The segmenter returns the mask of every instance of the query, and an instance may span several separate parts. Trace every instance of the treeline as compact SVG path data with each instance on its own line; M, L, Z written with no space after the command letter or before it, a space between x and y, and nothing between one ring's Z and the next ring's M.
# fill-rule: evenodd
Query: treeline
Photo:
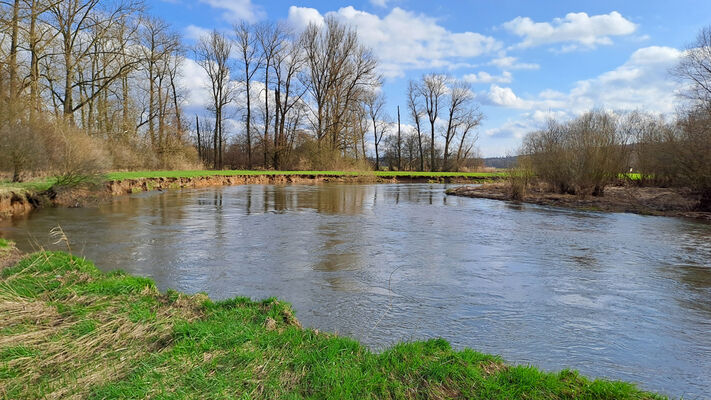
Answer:
M381 89L382 77L377 73L378 63L371 50L361 44L355 31L332 18L326 18L324 25L310 25L300 34L293 33L287 25L269 22L251 25L245 23L235 26L232 33L212 32L201 39L195 49L195 58L210 78L211 120L200 122L196 115L195 141L202 161L216 168L332 169L357 168L427 170L453 170L476 166L476 130L482 118L469 87L442 74L429 74L409 84L407 106L402 116L398 105L396 118L387 113L385 96ZM229 142L224 126L230 104L236 106L242 126Z
M432 73L409 85L408 103L396 117L387 114L378 63L371 50L360 42L356 31L332 18L297 33L282 23L238 24L229 32L212 31L189 47L167 21L149 15L140 0L11 0L0 3L0 171L9 172L15 181L36 174L52 174L70 177L108 169L170 168L219 168L328 169L332 168L369 169L451 170L476 167L476 129L482 117L466 84ZM180 84L183 64L197 62L208 77L209 106L205 112L185 114L186 90Z
M197 164L194 150L188 141L187 124L182 115L181 106L183 96L177 82L186 49L177 33L164 21L146 14L142 3L130 0L109 1L89 0L14 0L0 3L0 28L0 133L2 137L0 156L0 170L11 171L14 179L19 180L23 173L51 172L68 178L107 168L123 169L144 168L178 168Z
M635 181L643 185L687 187L699 197L698 209L711 210L711 85L706 84L711 81L711 27L701 30L695 43L688 47L678 66L672 71L682 85L686 99L680 106L675 119L669 121L661 116L642 112L615 113L602 110L594 110L567 122L551 120L544 129L529 134L524 138L518 168L511 173L512 195L519 198L525 194L526 186L534 177L548 185L549 189L561 193L601 196L607 186L625 177L636 177Z

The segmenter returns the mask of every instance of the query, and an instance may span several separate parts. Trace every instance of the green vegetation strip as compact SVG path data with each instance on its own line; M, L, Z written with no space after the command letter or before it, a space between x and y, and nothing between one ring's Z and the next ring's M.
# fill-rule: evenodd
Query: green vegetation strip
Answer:
M487 178L504 176L504 173L496 172L476 172L472 173L456 172L428 172L406 171L271 171L267 170L263 171L253 170L223 170L219 171L207 170L186 170L184 171L146 171L120 172L108 173L107 179L112 180L116 180L150 178L184 178L218 176L270 175L309 175L332 176L366 176L389 177L417 177L426 178L453 177L476 178Z
M415 399L438 398L498 399L657 399L662 397L641 391L628 383L586 379L573 371L548 373L529 366L508 366L499 358L470 350L454 351L444 339L404 343L376 355L354 340L301 328L287 303L274 299L255 302L243 297L215 303L202 294L190 296L171 291L160 294L151 280L118 272L102 273L90 262L62 252L40 252L28 256L15 265L0 271L0 398L113 398L210 399L245 398L302 399Z
M39 179L26 182L12 182L0 180L0 194L12 192L19 194L30 192L40 192L45 191L52 187L56 183L56 179L52 178L45 178L43 179Z

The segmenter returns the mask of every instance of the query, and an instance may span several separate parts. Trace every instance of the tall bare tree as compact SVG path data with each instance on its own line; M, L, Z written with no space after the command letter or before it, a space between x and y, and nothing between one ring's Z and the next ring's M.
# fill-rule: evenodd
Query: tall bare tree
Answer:
M317 139L320 145L326 140L331 149L343 148L347 142L342 137L351 118L349 114L357 110L356 104L364 101L372 89L381 85L381 78L376 70L377 61L371 51L360 43L356 32L332 17L327 17L323 27L313 24L309 25L302 35L302 45L305 49L307 69L306 80L314 107L312 111L312 124Z
M443 136L445 140L442 169L444 172L452 168L449 164L450 148L452 142L457 134L458 129L463 125L474 121L474 119L468 118L473 111L468 108L473 98L469 85L462 81L455 81L449 89L449 102L447 112L447 126Z
M430 134L430 171L436 171L437 169L435 158L435 125L439 116L439 113L444 102L444 96L446 95L448 78L446 75L433 73L423 76L422 81L419 85L420 94L424 100L425 110L427 114L431 129Z
M214 30L208 35L200 39L195 49L196 58L209 77L211 85L212 105L215 120L213 138L213 165L215 169L223 169L223 144L224 138L223 131L224 109L232 100L234 90L230 81L230 72L229 61L232 50L231 41L224 35Z
M142 4L134 0L122 0L111 5L105 4L98 0L66 0L53 4L48 10L52 17L51 24L57 29L60 38L59 49L59 54L63 62L63 74L62 91L54 90L52 94L61 102L64 117L73 122L74 113L107 89L111 83L120 77L128 70L140 61L136 58L132 58L129 62L112 69L105 74L90 77L88 82L79 78L79 68L98 52L105 56L114 57L118 60L128 46L119 43L112 46L104 47L98 46L99 42L106 39L116 21L132 17L136 11L141 9ZM76 103L74 99L75 90L79 90L82 85L95 85L93 92Z
M688 46L679 64L673 69L673 73L683 81L689 84L688 89L684 94L692 100L702 103L711 109L711 26L703 28L698 34L695 42Z
M253 164L252 157L252 97L251 99L252 84L255 73L261 68L263 60L259 51L259 41L255 31L255 27L245 22L243 22L234 27L236 39L236 49L241 62L242 70L242 75L241 79L245 87L246 102L245 129L247 149L247 165L248 169L252 169Z
M372 93L366 98L366 105L369 117L372 124L373 136L374 134L375 160L375 168L377 172L380 168L379 146L387 130L388 124L386 120L385 111L384 112L385 100L384 95L380 94Z
M275 169L279 169L285 152L288 148L289 139L288 135L287 122L292 111L299 111L298 106L301 102L306 90L299 82L298 76L305 63L303 53L299 45L291 40L287 40L281 46L280 51L276 52L272 64L274 75L274 102L275 108L273 144L273 165Z
M421 128L421 118L422 106L420 96L421 96L421 92L418 86L414 81L410 80L408 84L408 90L407 94L408 98L408 109L412 119L415 124L415 128L417 139L419 158L419 170L424 172L424 161L423 140Z

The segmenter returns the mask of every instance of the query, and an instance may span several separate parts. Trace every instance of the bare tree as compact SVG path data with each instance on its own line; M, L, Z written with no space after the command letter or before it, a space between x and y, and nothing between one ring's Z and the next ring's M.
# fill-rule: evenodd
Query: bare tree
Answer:
M298 75L305 63L303 53L299 45L290 40L284 42L281 46L280 51L276 52L272 65L275 81L274 87L275 119L273 155L273 165L276 170L280 168L290 141L287 121L292 111L301 112L299 107L306 90L298 80Z
M711 25L702 29L697 36L696 41L688 46L679 64L673 69L673 73L683 81L689 84L688 90L686 91L685 95L694 101L702 103L711 109Z
M51 24L57 29L60 39L59 53L63 62L63 91L52 90L54 95L61 103L64 117L73 122L74 113L98 96L115 80L122 76L125 72L140 61L136 58L132 58L128 63L121 65L107 73L91 77L89 81L78 79L80 65L99 52L106 56L114 57L118 60L128 46L119 43L109 47L96 46L109 35L115 22L132 16L143 5L133 0L123 0L113 4L112 7L102 7L100 0L68 0L55 3L48 10L52 17ZM92 93L75 103L73 93L83 85L96 85Z
M283 49L285 42L285 30L282 25L269 22L265 22L259 26L256 36L261 48L261 58L264 64L264 90L264 127L262 136L264 168L269 166L269 143L270 145L269 133L272 117L270 113L270 95L272 91L271 87L270 74L273 68L273 64Z
M376 172L380 169L379 146L382 139L387 130L388 125L384 111L385 101L384 95L380 94L372 93L366 100L366 105L369 117L371 121L374 138L374 143L376 159L375 168Z
M455 168L458 168L462 155L467 136L471 130L475 129L481 121L483 116L479 110L478 106L473 103L473 95L468 84L462 81L455 81L449 89L447 116L447 126L443 136L445 141L442 170L451 170L453 165L450 165L451 156L450 152L452 144L459 134L460 140L458 151L455 160ZM464 151L465 159L470 151Z
M314 107L312 111L312 124L319 144L326 140L331 150L345 146L346 140L342 137L351 118L349 114L358 110L357 103L363 102L367 95L373 88L381 85L381 78L376 71L377 62L371 50L361 45L356 32L332 17L327 17L324 26L309 25L302 35L301 42L305 50L307 69L308 73L305 78Z
M400 108L399 104L397 107L397 121L398 125L397 134L397 167L398 171L401 170L401 152L402 148L401 133L400 109Z
M242 80L245 86L246 102L245 129L247 149L247 165L248 169L252 169L253 162L252 157L252 103L251 96L252 84L255 73L261 68L263 60L259 51L259 42L254 27L244 22L235 26L236 44L238 55L239 55L243 70Z
M421 91L418 86L414 81L410 80L408 84L408 90L407 94L408 98L408 107L411 117L415 124L415 129L417 136L417 141L419 153L419 170L424 172L424 161L423 140L421 128L421 114L422 106L420 100Z
M424 105L430 124L431 131L430 134L430 171L436 171L435 152L435 125L439 115L447 89L448 76L440 74L428 74L423 76L421 84L419 86L420 93L424 100Z
M231 45L231 41L222 34L215 30L208 35L200 39L195 49L195 54L198 61L209 77L211 84L212 106L215 120L213 138L213 164L215 169L221 169L223 166L223 146L224 138L223 133L224 107L232 101L233 91L230 80L229 58L232 50Z

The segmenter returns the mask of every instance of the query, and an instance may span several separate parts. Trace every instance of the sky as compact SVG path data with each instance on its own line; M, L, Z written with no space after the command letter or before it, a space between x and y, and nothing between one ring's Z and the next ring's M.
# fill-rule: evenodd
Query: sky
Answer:
M679 84L669 72L703 26L711 25L711 0L545 1L512 1L454 0L437 2L421 0L296 1L234 0L149 0L149 12L166 20L190 43L212 29L229 31L235 22L283 21L297 31L313 22L318 23L330 14L356 29L362 42L373 49L380 62L389 114L395 118L397 105L404 109L407 82L432 71L468 81L485 117L479 129L478 147L486 157L514 155L524 134L542 127L550 117L568 119L596 107L619 111L640 110L673 115L678 99ZM196 64L188 60L183 71L183 84L189 92L186 106L193 109L204 108L204 78Z

